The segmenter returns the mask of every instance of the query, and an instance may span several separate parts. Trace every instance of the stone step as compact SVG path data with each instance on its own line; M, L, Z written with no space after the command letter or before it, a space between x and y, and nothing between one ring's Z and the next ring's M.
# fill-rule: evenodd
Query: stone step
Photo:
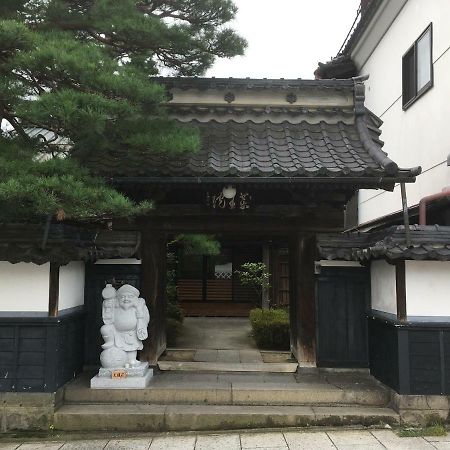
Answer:
M111 390L93 389L86 387L71 388L70 386L65 390L64 399L65 404L95 403L100 404L116 403L157 404L165 405L174 404L238 405L259 406L268 405L275 406L280 405L284 406L313 405L351 405L384 406L389 403L390 395L386 389L378 388L360 388L356 387L343 389L330 385L319 384L314 386L297 383L244 383L235 382L231 383L223 382L218 383L196 382L177 382L173 383L155 383L144 389L115 389Z
M297 363L289 363L285 362L281 363L238 363L216 362L177 361L159 361L158 364L159 369L165 371L183 371L206 372L251 372L274 373L293 373L297 371L298 365Z
M127 404L92 404L88 405L63 405L54 414L54 426L57 431L147 431L151 432L172 431L214 430L286 427L362 425L366 426L386 423L392 425L399 424L399 415L390 408L354 406L250 406L175 405Z

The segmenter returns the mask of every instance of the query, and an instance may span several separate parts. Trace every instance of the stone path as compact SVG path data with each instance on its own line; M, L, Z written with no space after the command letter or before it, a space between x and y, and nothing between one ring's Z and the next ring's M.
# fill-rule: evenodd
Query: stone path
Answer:
M294 431L248 432L234 432L219 434L191 434L163 435L150 437L79 440L65 441L59 440L45 441L8 443L3 440L0 441L0 450L138 450L306 450L367 450L384 449L393 450L450 449L450 435L439 437L430 437L400 438L390 429L375 430Z
M194 349L229 349L234 350L253 349L257 348L255 341L251 336L251 326L248 318L228 318L206 317L188 317L184 320L181 334L177 339L177 348Z

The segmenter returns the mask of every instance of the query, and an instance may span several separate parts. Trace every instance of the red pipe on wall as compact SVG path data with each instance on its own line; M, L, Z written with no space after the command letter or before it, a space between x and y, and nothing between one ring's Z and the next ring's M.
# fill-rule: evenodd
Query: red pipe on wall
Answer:
M450 197L450 188L447 188L441 192L424 197L420 200L419 205L419 225L426 225L426 210L427 204L431 201L432 201L447 197Z

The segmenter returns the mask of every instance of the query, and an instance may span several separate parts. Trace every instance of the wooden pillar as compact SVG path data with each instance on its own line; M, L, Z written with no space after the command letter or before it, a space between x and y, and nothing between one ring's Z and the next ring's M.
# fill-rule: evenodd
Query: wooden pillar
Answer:
M155 365L159 357L166 349L166 243L166 237L164 233L160 231L146 228L142 230L142 235L141 252L142 256L141 275L141 295L145 300L150 313L149 337L144 343L144 348L141 352L140 359L148 361L150 365Z
M49 294L48 317L58 317L59 295L59 282L60 268L59 264L54 263L50 261L49 280Z
M316 367L316 312L315 289L315 279L314 266L316 251L316 240L314 235L303 235L296 233L291 236L289 249L290 261L290 314L291 336L291 350L298 361L300 366L307 367Z
M404 321L407 319L406 298L406 288L405 265L405 261L403 260L395 263L396 273L396 292L397 314L397 319L400 321Z
M270 244L266 243L263 244L262 253L262 260L266 267L269 272L270 272L270 248L271 248ZM262 294L262 308L265 309L269 309L270 305L270 288L264 288Z

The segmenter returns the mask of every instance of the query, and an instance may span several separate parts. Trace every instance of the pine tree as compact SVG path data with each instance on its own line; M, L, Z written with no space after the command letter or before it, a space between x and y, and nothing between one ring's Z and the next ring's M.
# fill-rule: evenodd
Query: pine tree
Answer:
M242 54L246 42L225 24L235 17L236 9L231 0L2 0L0 7L0 120L2 127L0 138L0 221L39 221L48 214L59 219L98 219L139 214L152 206L147 201L137 205L103 181L92 176L83 166L83 160L94 151L124 149L128 152L178 152L195 151L199 145L197 129L179 126L168 118L165 108L166 94L156 77L162 73L174 75L202 75L217 57L229 57Z

